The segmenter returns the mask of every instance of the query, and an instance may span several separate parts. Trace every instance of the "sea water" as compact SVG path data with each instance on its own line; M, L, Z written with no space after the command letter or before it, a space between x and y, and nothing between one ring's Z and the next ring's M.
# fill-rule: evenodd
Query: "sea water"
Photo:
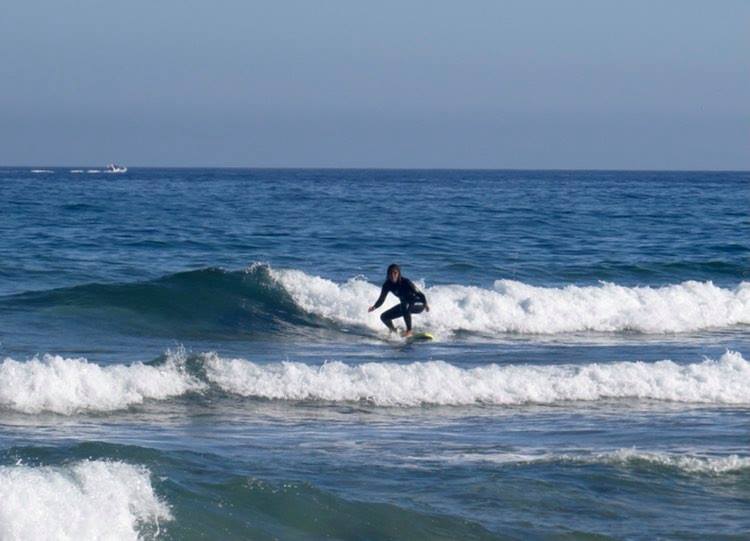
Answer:
M76 168L0 168L0 539L749 539L750 523L750 176L746 173L665 172L134 169L119 175L92 174ZM368 313L393 262L426 293L431 311L414 316L415 329L431 331L436 340L410 344L388 334L377 313Z

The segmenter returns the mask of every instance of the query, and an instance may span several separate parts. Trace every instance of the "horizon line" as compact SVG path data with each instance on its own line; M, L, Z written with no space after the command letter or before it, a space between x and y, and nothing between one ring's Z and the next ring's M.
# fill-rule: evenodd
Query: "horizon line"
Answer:
M127 169L212 169L237 170L317 170L390 171L550 171L619 172L684 172L707 173L750 173L750 169L694 169L644 168L578 168L544 167L540 168L524 167L416 167L364 166L240 166L224 165L220 166L150 165L126 165ZM8 165L0 164L0 168L7 169L42 168L64 169L79 168L102 168L108 165L101 165Z

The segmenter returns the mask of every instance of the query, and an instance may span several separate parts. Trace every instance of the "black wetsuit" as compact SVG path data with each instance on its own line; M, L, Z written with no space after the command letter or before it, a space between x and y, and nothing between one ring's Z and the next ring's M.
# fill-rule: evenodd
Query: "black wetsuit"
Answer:
M381 319L386 326L391 330L395 330L391 321L396 318L403 317L406 324L407 330L411 330L411 314L421 313L427 304L425 295L417 289L415 285L408 279L400 276L398 281L394 283L387 279L382 287L380 295L373 307L377 308L382 305L389 291L400 299L400 304L393 307L388 310L381 315Z

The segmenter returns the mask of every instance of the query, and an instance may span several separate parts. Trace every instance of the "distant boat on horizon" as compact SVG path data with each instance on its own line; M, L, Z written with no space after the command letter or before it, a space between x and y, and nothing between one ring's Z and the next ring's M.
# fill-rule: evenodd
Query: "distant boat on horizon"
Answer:
M127 172L127 167L118 165L113 163L110 163L106 168L104 171L108 173L123 173Z

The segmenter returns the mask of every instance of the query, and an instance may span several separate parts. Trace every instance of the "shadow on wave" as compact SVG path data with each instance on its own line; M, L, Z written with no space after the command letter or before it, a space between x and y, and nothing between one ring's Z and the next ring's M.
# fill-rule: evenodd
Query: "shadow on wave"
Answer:
M271 275L266 265L254 265L244 271L228 271L217 268L208 268L172 274L150 281L130 283L92 284L13 295L0 299L0 306L13 310L44 312L59 319L71 319L79 323L94 322L97 326L110 325L120 331L181 339L198 338L241 339L260 337L297 335L310 338L329 331L346 330L358 334L356 329L339 329L330 321L306 312L297 305L287 291Z

